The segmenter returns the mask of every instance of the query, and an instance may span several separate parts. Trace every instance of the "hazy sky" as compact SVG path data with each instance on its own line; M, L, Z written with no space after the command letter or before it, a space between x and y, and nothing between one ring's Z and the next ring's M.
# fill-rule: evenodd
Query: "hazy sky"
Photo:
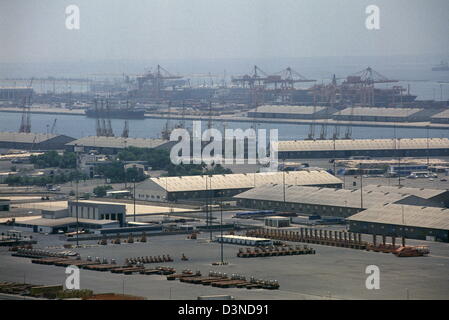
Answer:
M449 55L449 0L443 0L215 0L0 0L0 62L39 62L117 59L168 59L304 57L315 56L349 56L415 54L437 53ZM76 3L80 9L80 30L70 31L65 28L65 6ZM365 28L365 7L373 3L380 7L380 30L370 31Z

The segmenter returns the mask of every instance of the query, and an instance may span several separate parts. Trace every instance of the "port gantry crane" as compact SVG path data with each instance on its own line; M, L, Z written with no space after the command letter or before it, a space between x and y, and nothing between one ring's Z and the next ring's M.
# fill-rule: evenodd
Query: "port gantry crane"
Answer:
M161 98L161 91L165 86L164 81L169 80L181 79L184 77L180 76L174 75L169 72L165 69L157 64L156 71L152 72L151 70L143 75L137 77L138 90L143 90L146 83L150 82L151 94L156 98Z
M351 106L350 119L353 119L354 109L354 101L357 101L354 96L359 95L360 106L375 106L375 84L384 83L391 83L398 82L398 80L391 80L369 67L367 68L347 77L341 87L342 100L347 94L351 99ZM352 120L349 120L345 133L344 139L352 139Z
M295 89L295 84L298 83L310 82L314 82L317 80L308 79L290 67L286 68L272 75L267 76L265 83L268 89L272 88L277 96L280 97L282 102L292 102L292 93Z
M21 122L19 130L20 133L30 133L31 131L31 121L30 110L32 103L32 90L30 94L30 95L24 97L23 100L23 108ZM32 86L34 78L31 78L29 83L27 86L28 89L32 89Z
M264 102L265 86L268 76L265 72L255 65L253 69L253 74L251 75L246 74L242 76L234 77L231 78L231 82L238 85L243 88L250 88L250 106L256 107Z

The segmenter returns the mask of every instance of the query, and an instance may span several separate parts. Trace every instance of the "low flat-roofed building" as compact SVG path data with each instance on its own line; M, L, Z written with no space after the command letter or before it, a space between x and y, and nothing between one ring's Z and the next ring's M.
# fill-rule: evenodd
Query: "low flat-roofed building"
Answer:
M361 195L360 189L356 190L326 188L288 185L277 184L269 184L257 187L234 196L239 206L245 208L295 212L297 213L309 215L332 216L347 217L371 207L391 203L395 203L400 201L405 204L425 204L430 206L438 207L439 203L431 197L427 198L421 198L413 193L399 190L395 192L392 190L371 190L365 186ZM445 190L441 190L441 194L445 193Z
M409 205L391 204L383 206L377 206L358 213L348 218L349 224L349 231L358 233L373 234L389 236L403 237L416 239L449 242L449 209L445 208L425 207Z
M342 188L342 181L324 170L304 170L303 171L273 172L231 174L186 176L150 178L136 185L136 199L140 200L157 201L164 201L168 200L172 201L180 199L198 199L222 197L231 197L237 194L263 184L272 183L281 183L285 180L287 184L317 186Z
M77 223L77 219L73 217L64 217L66 218L53 219L41 218L26 220L16 221L14 224L14 228L23 231L43 233L56 233L60 230L66 232L76 230ZM115 228L119 227L119 222L112 220L101 220L85 219L79 218L78 223L79 229L83 229L92 230L106 228Z
M11 200L7 199L0 198L0 211L9 211L10 209L10 201Z
M64 218L69 216L68 208L47 208L49 209L45 209L41 210L42 218L49 219L57 219Z
M369 121L388 122L397 121L401 122L418 121L422 121L429 120L430 116L424 117L419 117L419 113L420 113L425 109L415 108L399 108L363 107L349 107L338 112L333 115L334 120L359 121Z
M405 138L403 139L352 139L330 140L301 140L277 141L278 155L279 159L327 158L347 158L353 156L391 157L442 156L449 156L449 138Z
M103 202L87 200L81 200L77 201L69 201L68 204L69 217L76 217L78 211L78 218L86 219L99 220L111 220L118 221L120 226L124 226L126 221L126 206L122 204L118 204L107 202Z
M248 111L248 117L259 118L276 118L299 119L320 119L329 118L336 110L332 108L320 106L306 106L284 105L263 105Z
M431 122L436 123L449 123L449 109L447 109L443 111L432 116L431 118Z
M28 98L32 96L34 92L35 91L31 88L27 87L0 87L0 100L10 100L8 101L14 100L18 100L22 101L24 97L25 98Z
M134 138L112 137L107 137L87 136L67 143L67 148L73 152L76 146L78 150L84 152L88 152L91 150L96 150L100 153L107 154L114 154L128 147L132 147L152 149L169 149L173 144L173 142L161 139L147 138Z
M0 132L0 148L10 149L27 150L64 150L66 144L76 139L63 135L52 134L34 133L3 132Z
M269 216L264 219L265 226L269 227L280 228L285 227L289 227L290 225L290 219L289 217L277 216Z
M271 239L252 237L243 236L235 235L224 235L222 236L220 235L215 237L216 242L221 242L225 243L242 245L255 246L269 246L273 245L273 241Z

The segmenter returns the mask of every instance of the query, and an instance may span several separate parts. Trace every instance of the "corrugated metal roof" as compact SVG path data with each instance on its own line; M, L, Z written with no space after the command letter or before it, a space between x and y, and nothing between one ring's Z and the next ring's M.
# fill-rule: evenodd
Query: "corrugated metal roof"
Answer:
M364 191L387 192L391 192L398 193L406 195L413 195L421 198L428 199L432 198L441 194L448 192L448 190L435 189L419 188L414 188L399 186L395 186L373 185L368 185L363 187Z
M238 189L242 188L251 188L269 183L283 183L284 177L286 184L309 185L318 185L341 184L341 180L325 171L317 171L293 171L285 172L285 177L283 175L284 172L272 172L233 174L214 175L210 176L205 175L193 176L167 177L151 178L149 179L164 189L166 189L170 192L193 191L206 190L206 180L208 190Z
M340 111L338 115L351 116L368 116L389 117L407 117L423 110L418 108L397 108L365 107L356 107L352 108L347 108Z
M389 204L390 205L370 208L364 211L358 213L348 218L351 221L356 221L387 224L402 225L412 227L419 227L428 228L449 230L449 209L445 208L425 207L413 206L409 205Z
M142 148L153 148L161 146L169 142L163 139L143 138L134 138L112 137L104 137L88 136L71 142L66 145L74 145L90 147L118 148L124 148L132 146Z
M301 186L293 186L289 185L285 187L285 198L287 203L296 203L342 207L361 208L361 197L360 190L339 189ZM282 184L268 184L243 192L234 198L255 200L278 201L283 202L283 197L284 189ZM367 191L363 190L363 207L367 208L378 205L395 202L409 196L399 193L387 192Z
M326 107L318 106L305 106L283 105L263 105L255 109L250 110L249 112L266 113L276 113L299 114L312 114L320 111L326 109Z
M7 132L0 132L0 142L4 142L27 143L40 143L54 138L60 135L54 134L33 133L29 133Z
M363 139L351 140L347 139L337 140L299 140L281 141L277 142L279 152L286 151L319 151L362 150L384 150L407 149L445 149L449 148L449 139L445 138L406 138L402 139Z

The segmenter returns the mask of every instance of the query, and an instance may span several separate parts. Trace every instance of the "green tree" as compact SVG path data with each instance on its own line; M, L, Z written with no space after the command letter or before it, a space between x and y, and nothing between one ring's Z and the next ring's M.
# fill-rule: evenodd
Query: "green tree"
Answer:
M107 193L107 191L113 189L112 186L104 185L106 186L98 186L93 189L93 193L94 193L96 197L105 197Z

